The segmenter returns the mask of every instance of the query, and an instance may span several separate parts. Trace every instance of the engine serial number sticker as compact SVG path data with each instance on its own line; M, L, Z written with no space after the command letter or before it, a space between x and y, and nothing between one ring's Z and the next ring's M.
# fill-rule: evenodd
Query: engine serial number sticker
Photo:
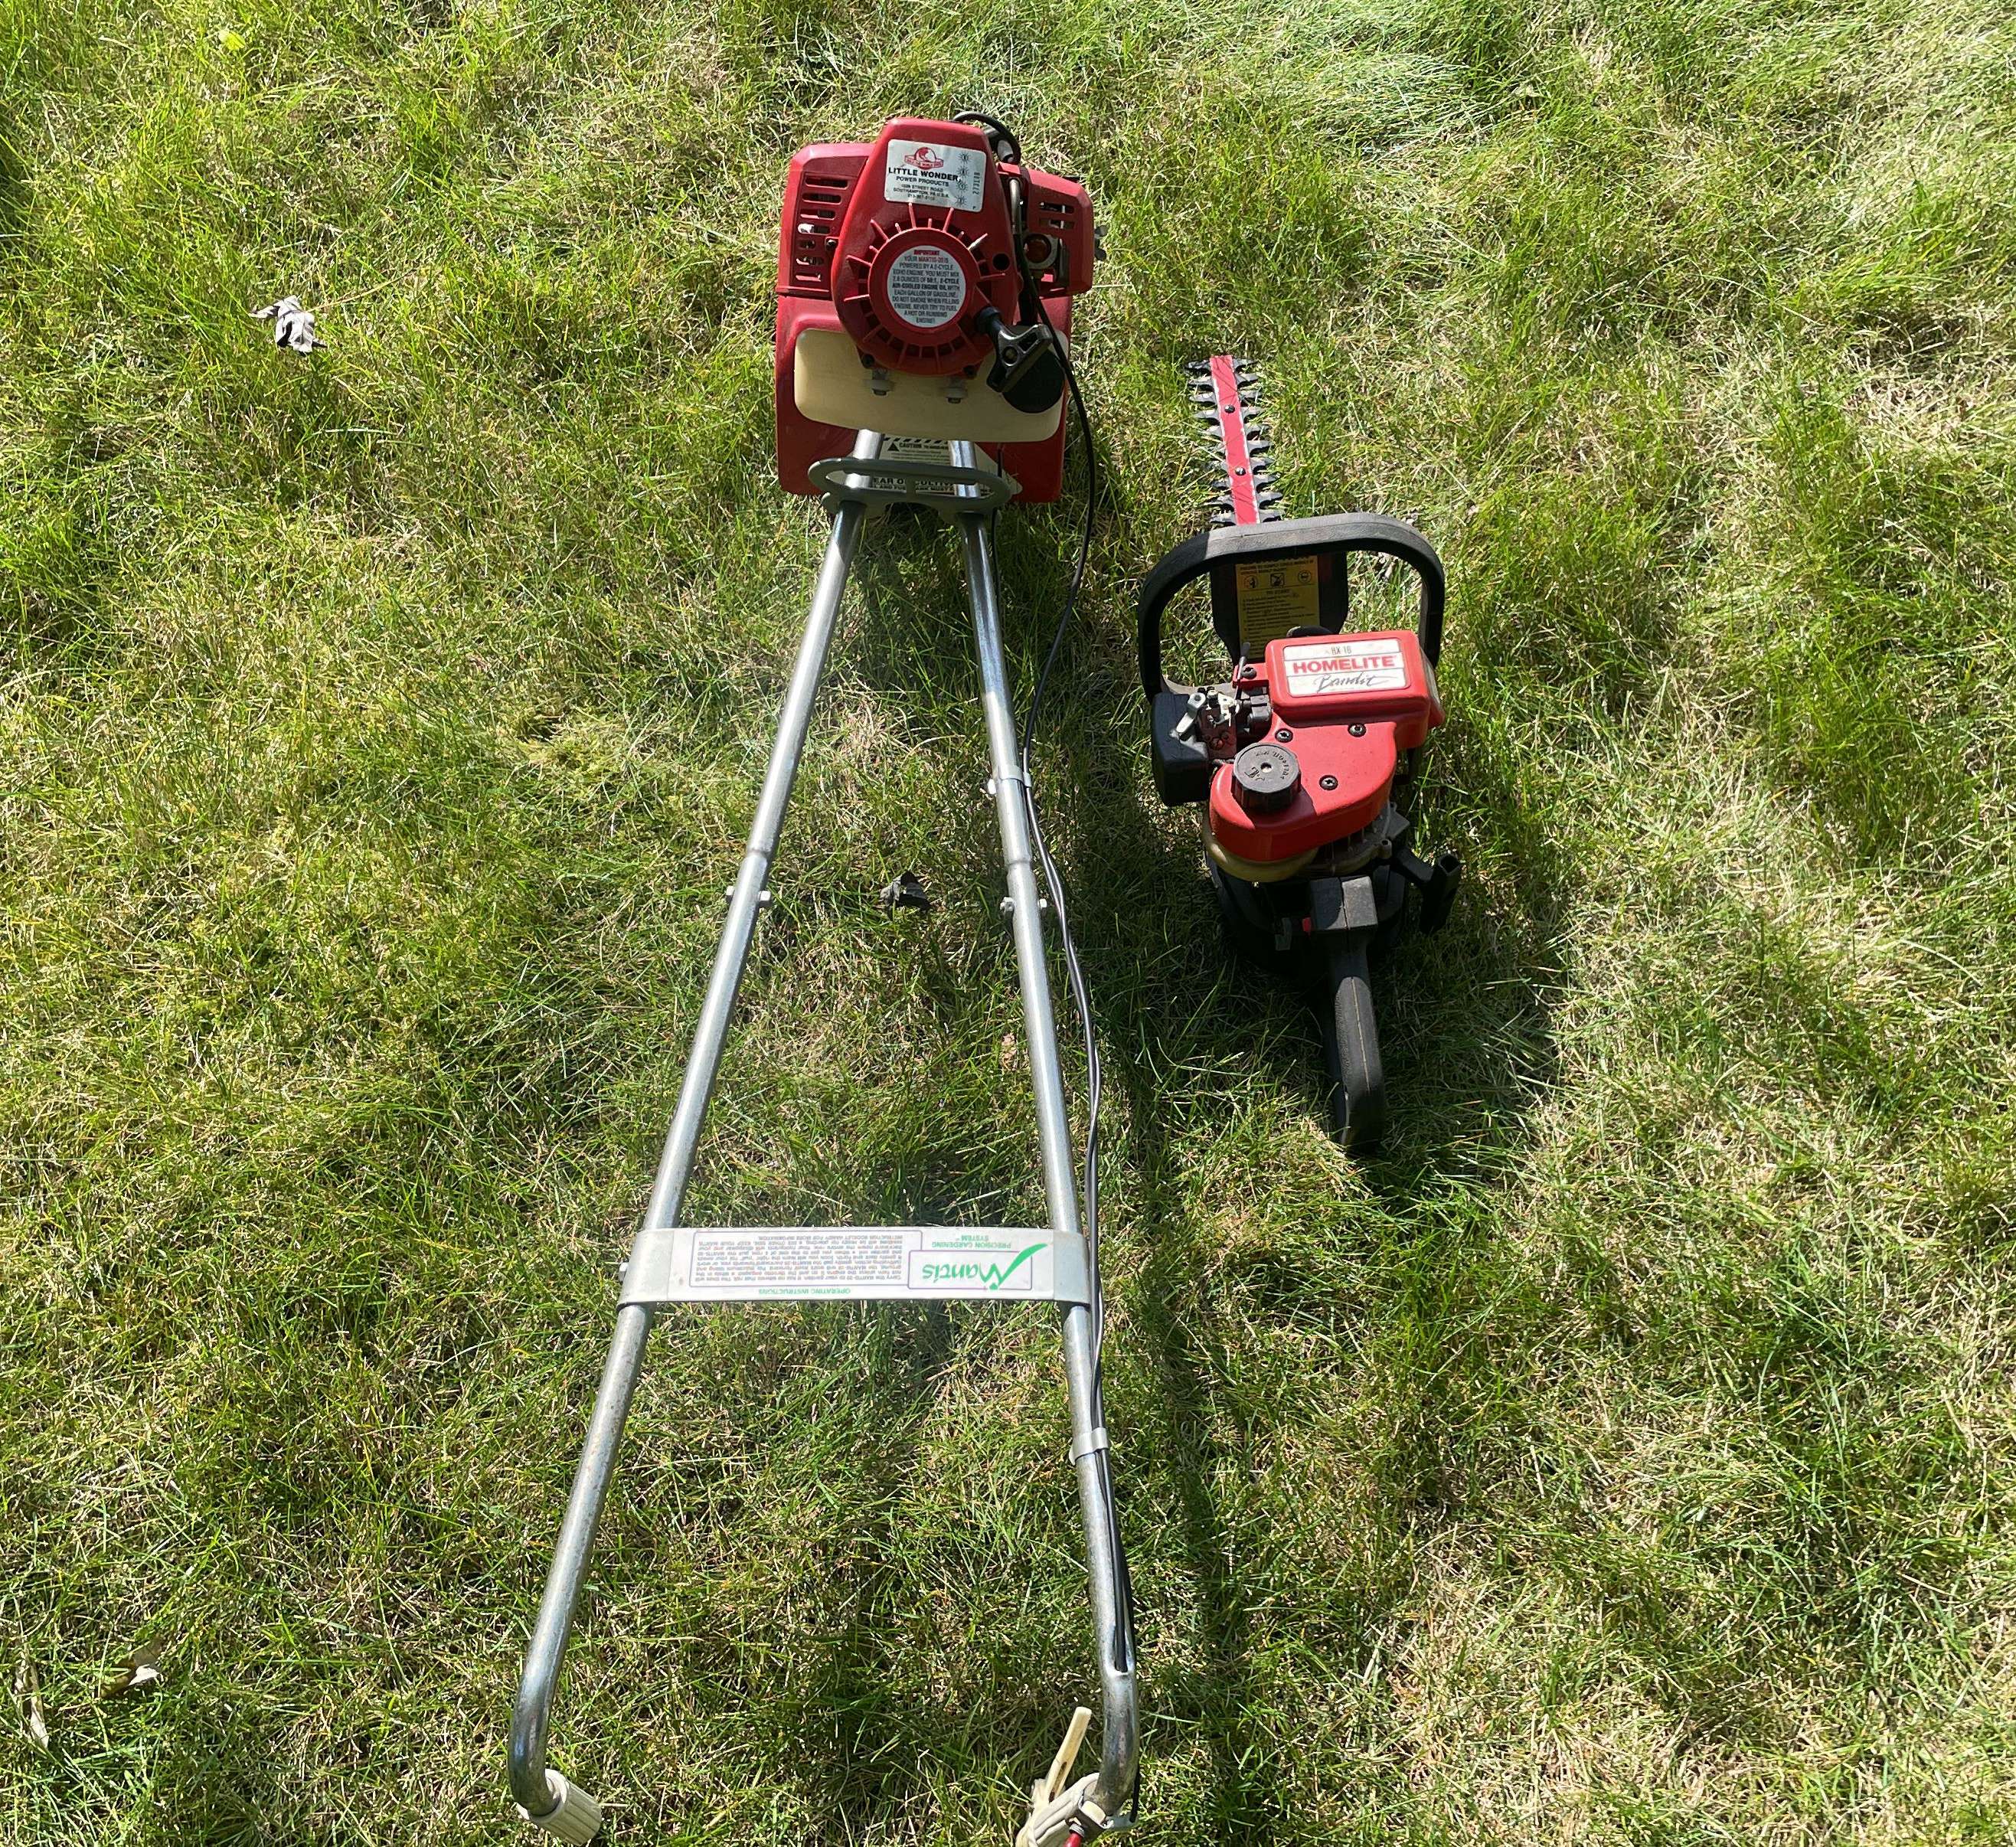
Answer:
M1281 655L1291 697L1310 697L1337 692L1404 689L1408 683L1407 670L1399 641L1354 638L1298 643L1284 648Z
M890 303L895 313L910 326L923 331L934 331L955 319L963 309L968 292L966 278L959 260L945 250L921 243L898 253L889 265L885 282Z
M984 203L986 155L981 149L931 142L892 142L887 150L884 191L888 200L945 207L967 212L980 211Z
M1319 567L1315 557L1239 566L1235 576L1239 632L1247 653L1257 653L1268 642L1281 638L1298 626L1317 625L1320 619Z

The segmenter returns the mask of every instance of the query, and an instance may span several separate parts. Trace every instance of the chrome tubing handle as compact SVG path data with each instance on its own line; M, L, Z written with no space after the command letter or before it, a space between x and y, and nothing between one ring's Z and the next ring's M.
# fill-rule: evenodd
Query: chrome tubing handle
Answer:
M985 507L979 506L959 519L978 657L998 822L1006 872L1011 926L1018 966L1047 1200L1053 1226L1060 1233L1080 1233L1074 1151L1066 1110L1024 783L1000 628L999 599ZM1103 1708L1100 1766L1089 1795L1107 1818L1118 1814L1132 1800L1139 1745L1135 1667L1127 1643L1110 1502L1106 1432L1095 1423L1096 1368L1090 1310L1082 1304L1062 1309L1062 1336L1074 1464L1078 1484ZM978 460L972 445L954 441L949 448L955 466L972 468Z
M677 1224L733 1005L767 891L765 887L866 508L862 501L837 497L833 526L694 1039L641 1233ZM511 1790L526 1818L562 1841L592 1841L602 1823L599 1806L546 1763L550 1713L583 1577L644 1356L653 1312L646 1304L621 1305L536 1620L513 1712L509 1752ZM1055 1232L1079 1234L1077 1192L1022 777L1000 633L999 592L987 529L993 497L975 491L956 514L966 561L1049 1214ZM1102 1429L1098 1427L1090 1310L1082 1303L1062 1306L1062 1331L1074 1464L1079 1487L1103 1715L1100 1767L1057 1806L1060 1819L1085 1811L1096 1825L1118 1815L1131 1799L1139 1741L1135 1670L1125 1638ZM882 439L864 430L851 458L873 461ZM950 445L956 469L980 466L971 445Z
M741 862L643 1226L660 1227L676 1222L717 1075L730 1017L765 900L767 880L808 729L830 644L867 509L855 501L837 506L743 857ZM645 1354L653 1314L648 1305L621 1306L533 1630L513 1712L509 1752L511 1791L525 1817L564 1840L591 1840L601 1820L593 1800L549 1770L545 1754L551 1711L583 1576ZM874 460L882 445L879 434L861 431L851 452L855 460Z

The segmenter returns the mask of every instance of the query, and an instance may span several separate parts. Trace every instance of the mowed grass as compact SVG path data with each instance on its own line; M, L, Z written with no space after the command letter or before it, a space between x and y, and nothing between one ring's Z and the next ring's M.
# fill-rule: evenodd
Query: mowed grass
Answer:
M1082 323L1109 492L1039 774L1075 895L1109 1078L1106 1366L1140 1608L1149 1838L1171 1842L2003 1842L2016 1834L2016 37L2003 9L1957 0L13 0L0 12L0 1647L33 1667L50 1736L0 1723L0 1834L9 1847L473 1842L514 1838L505 1728L522 1650L822 538L770 475L768 293L783 164L808 139L869 134L885 115L978 106L1005 114L1038 159L1084 175L1108 228L1108 258ZM1000 1842L1091 1689L1057 1346L1048 1319L894 1308L689 1312L661 1324L563 1689L555 1762L608 1803L612 1842ZM1471 873L1449 932L1402 951L1381 978L1394 1125L1386 1154L1355 1166L1326 1140L1315 1024L1294 996L1223 958L1193 824L1155 803L1131 669L1131 589L1149 562L1194 525L1181 361L1232 347L1262 360L1291 512L1357 506L1415 519L1452 571L1449 722L1431 755L1424 837L1466 853ZM1010 1222L1041 1210L963 592L951 548L920 526L874 532L851 600L692 1201L695 1216ZM1003 523L1010 647L1024 685L1055 610L1070 505ZM277 355L247 311L286 292L321 310L312 360ZM882 913L876 893L905 867L938 900L929 916ZM157 1687L106 1698L100 1686L137 1646L158 1651Z

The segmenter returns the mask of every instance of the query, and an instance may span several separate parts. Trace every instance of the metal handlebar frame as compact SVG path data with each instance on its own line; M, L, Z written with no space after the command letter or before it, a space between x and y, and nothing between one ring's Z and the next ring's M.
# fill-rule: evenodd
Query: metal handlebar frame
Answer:
M686 1070L639 1236L677 1224L814 707L826 658L869 503L898 497L932 506L958 527L965 563L1026 1028L1045 1187L1053 1229L1078 1234L1078 1206L1027 808L1000 631L999 592L988 533L989 513L1002 496L973 445L951 443L949 469L913 464L860 470L835 460L823 476L833 523ZM583 1578L646 1348L655 1307L633 1302L621 1306L528 1647L509 1741L511 1791L527 1818L566 1838L587 1841L599 1826L599 1809L547 1765L551 1712ZM1135 1672L1125 1627L1105 1456L1107 1435L1096 1420L1096 1363L1091 1312L1084 1303L1060 1304L1072 1456L1079 1489L1103 1711L1101 1763L1085 1795L1089 1831L1128 1807L1139 1741ZM861 431L848 461L875 463L883 439ZM910 475L918 491L898 495L881 484Z

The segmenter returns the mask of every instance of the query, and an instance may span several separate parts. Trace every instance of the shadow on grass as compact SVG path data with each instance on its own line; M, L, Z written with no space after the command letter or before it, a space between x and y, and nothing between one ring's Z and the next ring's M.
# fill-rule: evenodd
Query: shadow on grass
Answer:
M1195 1586L1203 1662L1160 1683L1152 1658L1143 1667L1144 1742L1151 1779L1157 1717L1206 1741L1211 1822L1226 1839L1254 1838L1288 1824L1283 1777L1250 1734L1266 1697L1255 1680L1253 1609L1222 1508L1225 1481L1253 1467L1216 1429L1226 1384L1215 1350L1230 1345L1198 1240L1186 1227L1190 1150L1172 1119L1195 1128L1196 1102L1170 1109L1167 1076L1229 1045L1327 1119L1318 1025L1302 996L1272 974L1229 960L1193 835L1169 826L1148 790L1131 647L1104 630L1067 640L1039 743L1037 778L1045 824L1064 871L1111 1086L1125 1101L1127 1131L1107 1159L1127 1164L1139 1197L1136 1236L1148 1254L1127 1296L1130 1333L1153 1393L1124 1443L1147 1467L1120 1484L1124 1521L1137 1527L1154 1500L1170 1508L1181 1566ZM1485 747L1467 736L1460 715L1438 747L1465 793L1463 815L1440 820L1437 842L1481 829L1489 862L1510 869L1465 890L1446 935L1407 940L1376 974L1397 1123L1390 1154L1359 1168L1375 1204L1402 1219L1453 1180L1488 1183L1522 1141L1525 1114L1553 1070L1546 1017L1566 887L1563 871ZM873 531L856 574L865 628L851 663L880 692L925 704L972 671L964 659L948 675L948 639L969 632L956 543L921 523L899 520ZM884 1671L887 1628L868 1622L837 1639L819 1689L839 1728L837 1757L805 1773L841 1810L900 1800L909 1780L862 1766L900 1763L927 1742L956 1759L967 1755L952 1714L892 1710ZM1406 1536L1448 1519L1456 1500L1439 1400L1450 1390L1422 1371L1421 1400L1395 1420L1406 1435L1369 1459L1393 1524L1382 1565L1352 1603L1367 1649L1410 1593ZM1012 668L1040 659L1067 585L1069 552L1056 532L1010 529L1000 535L1006 646ZM1041 1739L1055 1726L1055 1694L1033 1680L987 1716L997 1735ZM1372 1266L1365 1313L1422 1316L1403 1266ZM904 1196L956 1200L960 1176L905 1180ZM1432 819L1441 797L1433 752L1420 795ZM1441 1312L1452 1321L1465 1306L1445 1297Z
M1303 995L1271 971L1240 964L1222 933L1208 880L1138 801L1131 806L1131 833L1207 958L1234 963L1233 978L1208 986L1189 1017L1147 1015L1145 1031L1110 1015L1100 1022L1107 1046L1138 1046L1133 1057L1107 1057L1108 1079L1124 1096L1129 1131L1119 1155L1135 1170L1140 1204L1134 1236L1147 1253L1128 1296L1129 1333L1140 1349L1149 1389L1130 1420L1127 1449L1161 1460L1155 1472L1173 1489L1183 1560L1197 1595L1203 1662L1150 1693L1153 1708L1204 1741L1210 1760L1209 1820L1222 1841L1261 1841L1294 1827L1289 1777L1267 1748L1269 1697L1256 1657L1266 1644L1224 1509L1228 1483L1260 1485L1223 1359L1240 1338L1226 1317L1216 1258L1186 1222L1196 1201L1186 1175L1195 1157L1169 1129L1163 1085L1204 1046L1250 1042L1256 1011L1290 1014L1301 1030L1267 1035L1251 1057L1273 1064L1277 1087L1306 1094L1312 1119L1328 1120L1318 1024ZM1373 974L1383 1029L1406 1021L1388 1044L1388 1093L1397 1118L1388 1154L1357 1164L1374 1208L1434 1236L1423 1198L1499 1170L1523 1140L1525 1115L1553 1072L1546 1017L1559 893L1545 873L1503 890L1466 891L1446 937L1404 941ZM1412 1542L1461 1511L1448 1435L1461 1421L1454 1389L1436 1369L1417 1368L1418 1400L1393 1413L1396 1437L1365 1456L1381 1500L1380 1564L1340 1598L1359 1626L1349 1668L1363 1672L1413 1592ZM1424 1302L1409 1266L1382 1255L1364 1266L1360 1317L1372 1326L1413 1321L1416 1340L1465 1345L1454 1326L1470 1305L1454 1295ZM1291 1314L1309 1284L1274 1256L1241 1268L1258 1312ZM1126 944L1100 932L1085 949L1094 996L1118 990Z

